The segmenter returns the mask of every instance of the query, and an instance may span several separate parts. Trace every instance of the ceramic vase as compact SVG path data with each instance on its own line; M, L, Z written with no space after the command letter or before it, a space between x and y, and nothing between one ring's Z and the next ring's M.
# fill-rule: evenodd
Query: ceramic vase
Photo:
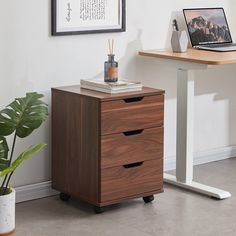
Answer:
M186 31L173 31L171 39L171 44L173 52L182 53L187 51L188 45L188 37Z
M6 236L11 234L14 233L15 229L15 191L13 188L11 193L6 195L0 196L0 236Z

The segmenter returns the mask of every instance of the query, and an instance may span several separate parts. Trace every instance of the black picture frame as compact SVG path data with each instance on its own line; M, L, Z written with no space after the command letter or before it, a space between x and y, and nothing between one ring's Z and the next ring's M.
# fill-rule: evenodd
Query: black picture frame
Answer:
M105 33L124 32L126 31L126 0L120 0L122 5L121 8L122 13L121 20L122 21L120 27L121 28L108 29L104 29L88 30L70 31L59 31L57 25L58 25L57 6L57 2L60 0L51 0L51 32L52 36L62 36L71 35L90 34ZM79 1L81 0L77 0Z

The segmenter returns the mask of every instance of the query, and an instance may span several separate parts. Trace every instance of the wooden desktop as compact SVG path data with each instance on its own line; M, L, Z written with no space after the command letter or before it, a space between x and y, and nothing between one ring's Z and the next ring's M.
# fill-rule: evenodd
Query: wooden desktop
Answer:
M141 51L140 50L139 55L144 56L158 58L163 59L167 59L194 63L208 65L219 65L232 64L236 64L236 52L229 52L225 53L221 52L215 52L202 50L192 49L187 49L189 50L185 53L175 53L170 50L157 50Z

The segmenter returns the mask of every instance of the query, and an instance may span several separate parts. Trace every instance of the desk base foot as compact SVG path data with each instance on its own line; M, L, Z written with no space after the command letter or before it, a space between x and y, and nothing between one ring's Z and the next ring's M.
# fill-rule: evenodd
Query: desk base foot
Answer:
M203 194L209 196L213 197L217 199L225 199L231 197L231 195L229 192L212 187L195 182L192 181L191 183L185 183L177 181L176 177L172 175L166 174L164 174L164 182L175 185L176 186L189 190Z

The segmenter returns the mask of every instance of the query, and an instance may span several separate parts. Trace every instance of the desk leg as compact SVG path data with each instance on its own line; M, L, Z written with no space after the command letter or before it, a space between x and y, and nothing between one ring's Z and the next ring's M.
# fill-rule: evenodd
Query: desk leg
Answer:
M220 199L229 198L232 195L230 193L219 189L204 185L193 181L193 143L194 111L194 75L192 71L184 70L179 68L177 79L177 132L176 167L176 176L164 174L164 178L165 182L193 191L210 196Z

